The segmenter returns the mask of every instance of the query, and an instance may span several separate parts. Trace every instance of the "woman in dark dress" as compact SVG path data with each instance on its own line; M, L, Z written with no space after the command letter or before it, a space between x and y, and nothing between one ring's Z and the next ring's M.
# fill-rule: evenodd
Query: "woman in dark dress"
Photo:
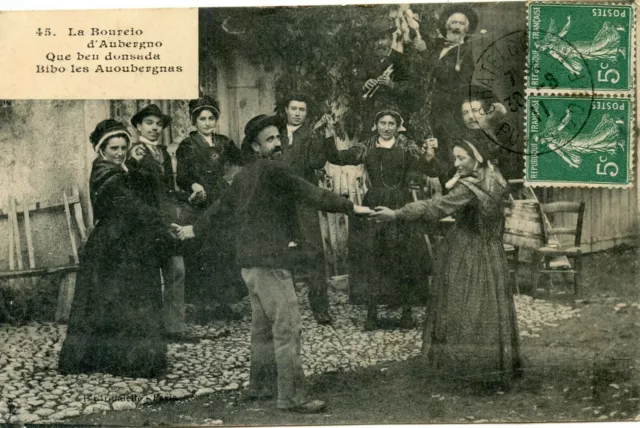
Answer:
M367 305L367 318L364 330L374 330L377 326L377 305L384 304L402 308L401 327L410 329L413 325L411 305L423 303L426 297L431 261L428 254L420 224L377 224L364 219L349 219L350 299L355 303L364 298ZM368 190L363 199L363 205L371 208L382 205L398 208L413 200L409 186L412 181L418 181L423 175L440 176L441 168L432 151L425 152L412 141L399 132L404 131L402 116L395 111L385 110L376 114L373 129L376 133L363 144L358 144L346 150L337 150L334 141L327 140L327 154L329 162L339 165L352 165L364 163L368 178Z
M191 120L196 129L189 134L180 144L176 152L177 164L177 183L180 188L191 193L190 201L194 209L195 220L228 189L230 183L242 164L242 154L234 142L226 136L215 133L220 115L219 103L208 95L189 102ZM236 267L232 241L228 234L224 220L216 230L211 231L210 236L190 242L185 251L186 279L188 300L196 304L198 323L205 323L211 318L237 319L242 318L227 305L239 297L239 291L244 291L245 288L240 276L240 269ZM207 309L216 306L214 311Z
M166 357L167 345L163 338L161 280L159 270L162 259L167 257L172 245L172 238L158 211L158 202L150 189L156 188L149 175L139 168L136 158L125 159L132 140L125 126L119 122L109 119L98 124L90 139L98 155L93 164L90 180L90 195L94 211L95 225L81 254L80 264L66 337L61 350L58 367L62 374L100 372L131 377L152 377L164 373L167 363Z
M453 151L457 173L446 185L450 190L446 195L429 200L410 203L399 209L377 207L372 217L377 221L411 221L425 218L435 220L452 214L455 218L455 224L446 237L444 246L439 254L434 282L433 293L427 312L423 335L423 353L435 367L448 375L507 390L521 373L521 362L519 338L511 280L502 242L504 216L502 202L507 183L471 142L459 141Z

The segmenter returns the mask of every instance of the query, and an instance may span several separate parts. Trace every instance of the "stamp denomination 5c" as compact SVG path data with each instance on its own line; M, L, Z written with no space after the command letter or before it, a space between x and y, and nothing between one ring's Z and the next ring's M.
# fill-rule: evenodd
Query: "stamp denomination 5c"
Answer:
M632 182L632 168L631 164L633 151L630 132L633 128L633 111L631 99L598 97L592 99L573 97L529 96L527 107L528 156L526 158L526 181L534 186L613 187L630 187Z
M529 42L529 55L528 59L529 73L527 81L529 90L543 90L580 92L584 91L607 92L629 91L633 89L633 33L634 14L633 5L559 4L531 3L529 7L528 32Z

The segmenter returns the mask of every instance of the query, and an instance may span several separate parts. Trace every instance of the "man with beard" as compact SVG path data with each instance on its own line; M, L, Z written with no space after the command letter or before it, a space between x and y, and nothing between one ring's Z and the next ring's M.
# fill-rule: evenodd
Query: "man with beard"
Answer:
M307 119L312 102L304 94L290 94L284 100L284 113L286 117L286 127L287 133L282 135L282 160L295 172L313 185L317 185L318 181L316 170L323 168L326 162L326 157L322 141L315 135ZM312 207L300 203L296 210L298 233L295 239L295 244L299 246L298 250L307 256L300 261L308 278L307 283L309 288L308 299L316 321L320 324L328 324L332 321L328 311L329 302L323 261L324 257L322 238L317 210Z
M398 110L412 125L409 130L416 141L422 141L427 135L413 135L413 133L424 134L423 130L418 130L420 121L412 120L412 116L420 110L424 97L423 82L418 72L422 67L423 55L411 45L402 46L402 32L385 29L380 32L372 53L357 71L355 81L357 86L351 91L356 94L353 108L358 112L362 123L366 123L379 111L386 109Z
M146 171L157 185L155 189L148 189L149 195L155 194L160 201L162 212L168 222L181 221L178 215L180 203L186 203L190 193L176 190L174 186L173 172L170 157L165 146L160 143L162 131L171 123L171 117L165 114L154 104L150 104L141 110L131 118L131 123L138 131L138 142L132 146L131 151L142 157L140 161L140 169ZM165 329L168 339L179 341L189 339L184 335L185 325L184 289L185 273L184 261L181 253L181 249L176 247L172 256L164 262L161 270L164 283L163 297Z
M295 212L297 204L304 203L318 210L363 215L371 213L370 209L354 205L347 199L309 183L281 162L272 161L282 157L280 130L281 119L274 116L259 115L247 122L242 148L247 157L244 169L236 175L229 192L192 226L174 226L174 234L180 239L189 239L206 233L220 215L235 219L234 226L237 261L249 293L252 310L250 383L249 398L264 399L272 396L277 385L277 405L279 409L304 413L318 413L326 407L322 400L307 400L301 358L301 319L291 271L296 264L296 249L289 246L295 235Z
M522 157L517 150L511 150L512 144L509 140L511 136L510 130L514 128L505 121L506 111L505 106L496 100L492 92L488 89L471 85L461 106L461 116L465 127L459 138L470 141L487 155L487 159L493 165L499 169L504 178L509 179L522 178L524 166Z
M474 64L471 46L467 43L469 35L475 31L478 23L478 16L471 7L460 4L453 4L446 7L439 19L439 29L442 36L436 42L433 75L433 88L431 96L431 117L430 122L434 135L438 140L441 147L438 153L442 160L451 164L451 143L462 124L459 118L458 112L472 78Z

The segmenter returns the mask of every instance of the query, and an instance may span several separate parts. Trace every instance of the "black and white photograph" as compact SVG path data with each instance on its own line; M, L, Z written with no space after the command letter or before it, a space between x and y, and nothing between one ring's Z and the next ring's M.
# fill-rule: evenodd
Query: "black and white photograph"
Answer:
M453 424L640 421L640 341L639 215L635 123L624 126L605 115L608 128L600 133L577 121L571 98L553 85L557 76L541 71L540 87L527 86L532 35L537 30L550 45L535 45L559 70L597 54L610 61L636 61L618 54L627 29L610 22L593 42L570 39L591 24L575 22L558 12L558 20L534 30L532 8L525 2L428 3L322 6L209 7L198 9L198 96L190 99L0 99L0 425L141 426ZM562 154L554 144L588 141L570 148L581 156L597 150L603 164L622 136L630 140L630 188L561 184L528 185L525 165L532 152L530 95L543 99L536 111L547 152L535 151L536 161ZM565 116L544 107L545 96L569 97ZM139 80L154 79L155 73L137 72L147 61L118 62L136 72ZM592 90L569 94L582 102L602 95L592 80ZM134 52L154 57L153 45ZM138 40L106 34L105 41ZM626 106L635 109L635 89Z

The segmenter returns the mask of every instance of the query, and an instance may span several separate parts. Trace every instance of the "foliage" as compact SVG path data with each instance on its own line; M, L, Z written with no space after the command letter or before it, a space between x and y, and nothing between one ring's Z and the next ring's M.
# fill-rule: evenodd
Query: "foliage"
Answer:
M257 64L269 67L276 63L281 65L283 71L276 83L278 101L287 93L292 91L312 94L316 100L335 100L339 95L354 93L354 81L359 68L371 60L375 45L383 33L389 38L395 26L388 14L398 5L352 6L347 6L246 9L218 9L211 16L221 24L217 27L223 29L218 38L219 48L224 50L237 49ZM436 14L440 6L434 5L411 5L412 9L421 17L420 29L427 45L427 52L431 52L436 36Z

